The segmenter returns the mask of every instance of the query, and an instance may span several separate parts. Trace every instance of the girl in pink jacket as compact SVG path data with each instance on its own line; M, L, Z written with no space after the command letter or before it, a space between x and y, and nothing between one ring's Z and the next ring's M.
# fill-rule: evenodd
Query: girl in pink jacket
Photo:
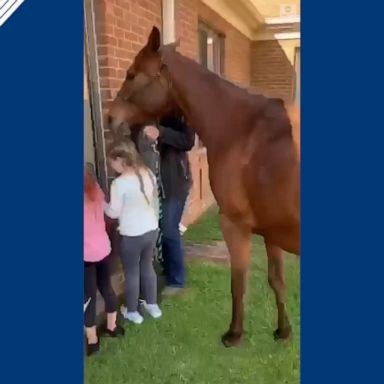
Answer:
M117 313L117 298L111 284L109 264L108 256L111 251L110 241L106 231L103 206L104 202L104 194L94 178L89 171L86 171L84 181L84 303L88 302L84 315L85 331L87 339L87 355L89 356L99 350L99 340L96 329L96 293L98 289L103 297L107 314L107 325L104 333L112 337L115 337L124 335L124 329L116 323Z

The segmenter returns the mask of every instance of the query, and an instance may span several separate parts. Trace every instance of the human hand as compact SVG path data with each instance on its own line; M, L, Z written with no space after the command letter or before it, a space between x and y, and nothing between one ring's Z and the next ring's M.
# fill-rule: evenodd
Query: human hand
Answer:
M144 127L144 133L147 138L152 142L154 142L158 139L159 135L159 130L153 125L149 125Z

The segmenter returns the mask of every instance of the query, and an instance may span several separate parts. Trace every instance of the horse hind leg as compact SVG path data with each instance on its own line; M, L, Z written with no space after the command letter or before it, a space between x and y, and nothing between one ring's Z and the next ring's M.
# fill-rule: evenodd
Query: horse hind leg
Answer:
M251 232L248 228L233 222L222 215L221 218L221 224L223 235L227 245L230 254L231 272L232 311L232 320L228 331L222 337L222 342L227 347L237 346L242 341L244 330L243 331L244 311L244 305L243 301L246 288L246 280L250 259Z
M285 291L284 268L284 257L282 249L266 242L266 246L268 261L268 282L275 294L278 316L278 326L274 334L275 340L283 340L288 339L291 333L291 328L285 306Z

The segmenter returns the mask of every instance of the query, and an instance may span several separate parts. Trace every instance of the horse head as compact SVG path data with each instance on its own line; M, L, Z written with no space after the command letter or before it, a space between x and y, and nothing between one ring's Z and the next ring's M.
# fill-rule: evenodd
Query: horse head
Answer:
M160 32L157 27L153 27L146 44L137 54L127 71L125 80L112 103L109 110L109 119L112 130L115 134L124 122L126 127L137 124L143 124L157 119L170 111L174 106L170 89L170 83L166 65L163 64L162 59L163 51L175 50L177 43L170 44L162 47Z

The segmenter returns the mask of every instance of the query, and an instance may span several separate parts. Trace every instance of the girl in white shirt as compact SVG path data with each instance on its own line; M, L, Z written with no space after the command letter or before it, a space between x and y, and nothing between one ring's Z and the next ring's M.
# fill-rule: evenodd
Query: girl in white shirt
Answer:
M138 311L138 304L141 285L145 300L143 304L145 309L152 317L157 318L163 314L157 304L157 278L153 266L153 258L158 227L157 204L157 189L155 176L143 163L137 151L133 142L127 141L114 146L109 152L108 156L111 167L120 175L111 184L111 201L105 208L106 215L119 220L119 231L122 236L120 253L125 275L125 289L127 308L122 311L124 318L137 324L143 323L143 318Z

